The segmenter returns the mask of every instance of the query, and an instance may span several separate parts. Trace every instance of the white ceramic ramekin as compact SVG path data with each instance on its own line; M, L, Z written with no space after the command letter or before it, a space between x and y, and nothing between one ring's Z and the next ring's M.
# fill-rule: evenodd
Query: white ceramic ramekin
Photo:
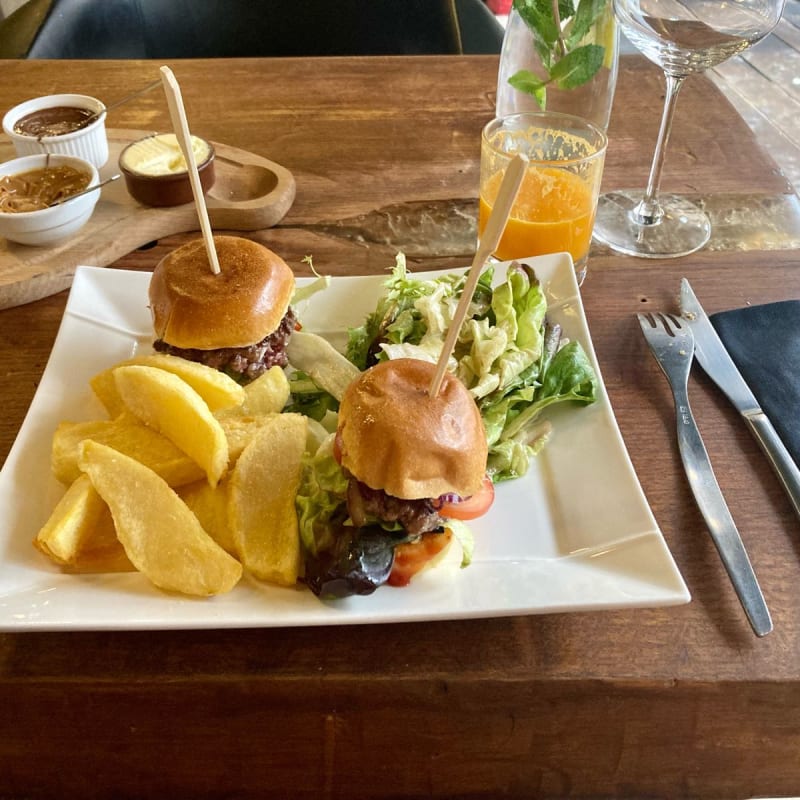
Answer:
M2 125L3 130L14 143L18 155L22 156L43 153L71 155L88 161L99 169L108 161L108 143L105 125L105 105L97 99L89 96L74 94L61 94L35 98L24 102L9 110L3 118ZM14 132L14 125L22 118L36 111L57 106L70 106L84 108L100 115L86 127L73 132L54 136L37 137Z
M39 246L50 245L66 239L82 228L91 217L102 191L98 189L52 207L34 211L15 213L0 213L0 236L21 244ZM0 164L0 176L18 174L45 167L47 155L37 154L16 159ZM50 166L69 165L90 175L89 187L99 183L99 173L91 162L71 156L61 155L52 155L49 160Z

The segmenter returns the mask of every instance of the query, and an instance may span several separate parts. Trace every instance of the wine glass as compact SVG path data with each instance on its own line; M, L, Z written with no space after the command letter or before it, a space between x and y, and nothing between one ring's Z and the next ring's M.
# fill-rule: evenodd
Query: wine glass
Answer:
M663 69L666 79L666 97L657 141L646 190L607 193L600 197L593 237L615 250L629 255L652 258L678 257L694 252L704 246L710 237L710 220L700 208L679 195L659 195L659 186L678 93L686 77L704 71L743 51L766 36L778 24L786 0L614 0L615 13L622 29L629 39L644 55Z

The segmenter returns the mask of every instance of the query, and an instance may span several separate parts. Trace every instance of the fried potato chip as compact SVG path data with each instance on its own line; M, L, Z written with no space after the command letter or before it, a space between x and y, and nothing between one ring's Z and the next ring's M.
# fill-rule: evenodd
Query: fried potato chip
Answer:
M51 461L52 471L57 480L67 485L72 484L81 474L78 464L79 448L83 441L89 439L108 446L140 462L154 471L174 487L200 480L205 474L202 468L167 438L128 413L124 413L115 419L83 422L63 422L58 425L52 440Z
M212 411L216 411L241 405L245 399L245 390L230 377L216 369L203 364L167 354L153 354L136 357L122 362L95 375L90 381L92 389L111 417L115 417L124 409L125 405L117 389L114 371L117 367L134 365L151 367L164 370L179 377L200 395Z
M68 489L34 540L34 545L56 563L74 572L111 572L132 570L133 568L117 538L110 512L106 504L97 493L88 477L82 474Z
M231 474L229 492L229 515L237 553L245 568L258 578L289 587L296 583L301 564L300 543L295 499L301 476L301 462L306 445L306 418L300 414L287 414L272 415L243 451Z
M132 459L108 447L89 440L82 444L79 464L88 475L95 489L110 508L118 536L131 562L153 583L162 589L198 596L208 596L230 591L242 575L242 565L222 549L203 529L199 521L173 490L155 473Z
M222 548L232 555L236 555L235 545L229 520L228 505L228 481L224 479L213 489L205 480L196 482L177 489L177 493L195 515L203 528Z
M114 374L117 388L128 410L146 424L160 432L203 468L211 486L215 486L227 468L229 451L226 436L221 426L199 394L177 376L157 368L138 365L116 367Z

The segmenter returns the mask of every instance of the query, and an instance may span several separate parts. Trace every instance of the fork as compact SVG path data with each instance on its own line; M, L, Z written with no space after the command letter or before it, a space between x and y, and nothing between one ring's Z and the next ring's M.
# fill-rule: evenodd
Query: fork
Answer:
M688 480L696 501L748 619L756 635L764 636L773 629L771 617L743 543L715 477L710 460L692 413L688 397L688 381L694 354L694 337L688 325L677 316L663 313L641 314L637 315L647 343L670 384L676 408L678 445Z

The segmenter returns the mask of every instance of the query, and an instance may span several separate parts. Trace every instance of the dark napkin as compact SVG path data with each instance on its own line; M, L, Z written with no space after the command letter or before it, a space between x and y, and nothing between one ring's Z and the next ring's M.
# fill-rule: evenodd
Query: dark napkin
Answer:
M795 462L800 466L800 301L791 300L715 313L710 319L725 347Z

